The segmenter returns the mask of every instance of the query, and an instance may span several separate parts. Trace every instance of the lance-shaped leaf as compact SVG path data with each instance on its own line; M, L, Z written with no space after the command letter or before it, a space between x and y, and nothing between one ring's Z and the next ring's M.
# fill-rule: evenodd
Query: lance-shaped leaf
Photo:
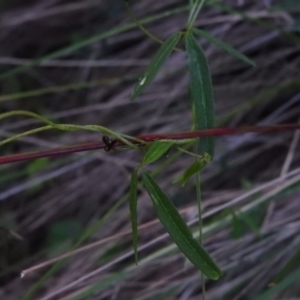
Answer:
M200 270L210 279L217 280L222 274L222 272L204 248L194 239L190 230L185 222L171 201L154 180L147 172L143 171L142 175L143 179L143 183L153 203L156 212L159 219L169 234L172 239L188 260Z
M130 186L129 195L129 201L130 215L132 230L132 236L136 265L138 261L137 243L138 245L138 233L137 212L137 187L138 183L137 178L137 169L134 169L131 176Z
M210 162L210 156L207 154L205 154L203 158L200 159L202 160L196 161L180 176L176 179L175 179L173 183L181 182L183 187L187 181L194 175L202 169L206 164Z
M143 164L149 164L154 162L157 160L169 150L175 142L168 142L154 141L149 147L147 150L143 159Z
M167 39L161 46L150 63L146 70L144 74L136 85L132 94L132 100L138 96L149 84L155 77L158 72L177 44L181 36L180 32L176 34Z
M248 64L253 65L251 66L256 66L256 63L252 60L250 59L242 53L235 49L231 46L214 36L207 32L196 28L192 28L193 32L205 38L218 46L226 51L230 54L234 56Z
M214 105L212 81L206 57L203 51L192 34L187 34L185 39L186 43L186 48L188 55L189 61L190 83L190 87L193 107L194 109L194 121L195 129L198 130L213 128L215 124L214 115ZM207 153L213 158L214 146L214 137L202 137L200 140L200 148L202 154Z

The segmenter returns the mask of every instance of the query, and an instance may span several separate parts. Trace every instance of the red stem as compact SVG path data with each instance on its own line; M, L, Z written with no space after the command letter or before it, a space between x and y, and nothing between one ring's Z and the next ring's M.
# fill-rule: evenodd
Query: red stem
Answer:
M294 130L300 129L300 124L287 124L283 125L265 126L260 126L233 128L217 128L205 130L188 132L171 133L161 134L149 134L145 135L137 136L138 139L148 142L165 139L177 140L181 140L197 138L207 136L214 136L231 135L249 133L267 133ZM106 147L106 144L102 142L94 142L92 143L82 144L46 150L35 152L24 153L20 154L10 155L0 157L0 164L6 164L10 163L30 160L44 157L48 157L57 156L80 152L92 150L103 149ZM117 147L124 146L124 143L118 140L113 147ZM134 144L138 144L137 142L133 142Z

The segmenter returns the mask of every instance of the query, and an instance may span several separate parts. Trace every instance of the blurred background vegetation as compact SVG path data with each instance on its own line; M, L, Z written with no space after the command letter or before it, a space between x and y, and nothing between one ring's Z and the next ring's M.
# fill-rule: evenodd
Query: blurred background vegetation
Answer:
M140 190L138 203L140 259L139 267L134 266L128 208L126 196L131 170L139 163L140 155L134 151L106 153L96 151L0 166L0 298L9 300L24 299L199 299L202 294L198 271L183 258L157 221L150 202L144 190ZM185 53L174 52L155 81L134 103L129 100L133 86L159 46L131 23L122 0L88 0L84 1L46 0L0 0L0 25L0 113L18 109L33 111L59 123L98 124L129 135L190 130L191 118ZM202 177L203 185L205 246L226 273L220 281L207 283L207 299L300 299L300 183L299 132L269 134L249 134L218 138L215 161L206 168ZM299 122L300 100L300 4L298 0L274 1L227 0L205 6L196 23L198 27L206 30L243 52L258 64L254 69L204 40L199 39L208 58L213 78L218 125L231 127L293 123ZM171 182L192 163L193 158L170 151L169 158L162 159L153 169L161 186L174 201L187 221L196 231L197 217L194 181L189 182L184 188ZM185 26L188 1L164 0L130 2L132 10L139 19L150 18L145 27L162 40ZM97 133L87 132L67 133L48 131L0 147L0 156L102 139ZM0 139L37 127L37 121L22 116L1 120ZM68 258L57 265L30 271L20 280L21 271L95 241L98 245Z

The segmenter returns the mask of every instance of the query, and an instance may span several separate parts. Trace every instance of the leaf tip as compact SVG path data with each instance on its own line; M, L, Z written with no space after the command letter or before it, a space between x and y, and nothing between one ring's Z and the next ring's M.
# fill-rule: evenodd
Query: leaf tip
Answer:
M138 266L138 253L136 249L134 256L135 256L135 265Z

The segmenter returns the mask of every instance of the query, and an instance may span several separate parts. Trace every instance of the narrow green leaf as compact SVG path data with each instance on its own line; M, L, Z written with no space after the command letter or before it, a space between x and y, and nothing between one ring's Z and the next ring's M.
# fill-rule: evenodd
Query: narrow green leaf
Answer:
M189 61L190 83L191 94L194 111L194 123L196 130L200 130L212 128L215 126L214 113L214 105L212 81L207 61L203 51L192 34L187 34L185 39L186 43L186 48L188 55ZM202 137L197 144L200 149L202 154L207 153L213 158L214 148L214 137ZM198 149L197 152L201 152Z
M152 201L158 217L174 242L190 262L196 266L206 276L210 279L217 280L222 274L222 272L204 248L194 239L190 230L176 208L168 197L160 188L148 172L143 171L142 175L143 177L143 183Z
M174 142L168 142L154 141L149 147L143 159L143 164L149 164L154 162L157 160L169 150L174 144Z
M142 93L149 83L153 80L165 61L169 56L177 44L181 36L181 35L180 31L178 33L172 36L165 41L161 46L150 63L146 70L144 74L135 87L133 92L132 95L132 100Z
M196 161L180 176L176 179L175 180L173 183L181 182L183 187L189 179L203 168L206 164L210 162L210 158L208 154L205 154L203 158L198 161Z
M234 56L248 64L253 65L251 66L256 66L256 63L252 60L250 59L242 53L235 49L231 46L214 36L207 32L196 28L192 28L193 32L205 38L218 46L226 51L230 54Z
M132 230L133 248L134 246L135 261L137 265L138 262L138 253L137 249L138 239L138 232L137 211L137 187L138 183L137 178L137 169L134 169L132 173L131 178L129 194L129 201L130 215Z

